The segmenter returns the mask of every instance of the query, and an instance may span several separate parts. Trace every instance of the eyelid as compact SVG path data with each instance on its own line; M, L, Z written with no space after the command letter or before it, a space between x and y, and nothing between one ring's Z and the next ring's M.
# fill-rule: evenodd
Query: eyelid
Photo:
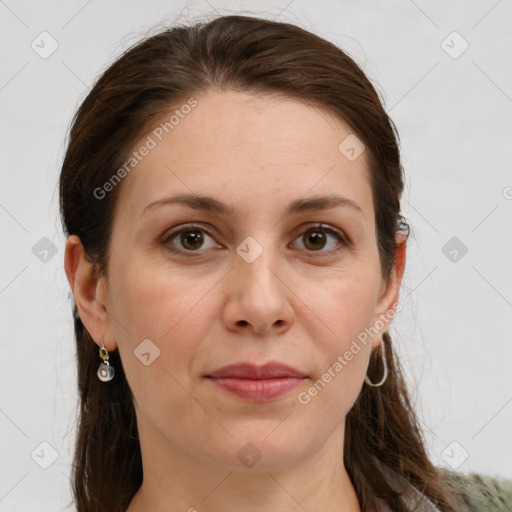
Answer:
M164 235L162 241L163 244L168 244L172 238L184 231L193 231L195 230L204 232L213 239L214 237L210 228L205 227L205 225L194 223L190 223L177 226L170 231L167 231ZM175 251L189 254L194 253L205 252L203 251L180 251L177 249Z
M353 244L349 237L341 230L329 224L321 222L313 222L304 224L298 227L300 231L294 239L294 241L302 234L315 229L320 229L338 238L338 243L343 246L325 251L304 251L308 253L322 255L331 255L339 251L344 247L350 248ZM165 246L177 235L184 231L192 231L196 230L204 232L213 239L215 239L211 229L202 224L196 223L189 223L180 225L164 234L162 242ZM195 251L187 250L181 250L171 246L171 251L181 254L194 255L199 255L206 250L200 250Z
M308 223L305 228L301 225L302 230L301 233L317 228L318 229L322 229L329 233L338 235L342 240L344 244L350 245L351 241L344 231L330 224L322 222L315 223Z
M341 247L337 247L326 251L318 250L320 251L306 251L307 253L329 256L337 253L344 248L352 248L353 244L349 237L343 231L336 227L323 222L312 223L306 223L306 225L301 225L299 235L316 229L319 229L336 237ZM297 236L295 240L299 237Z

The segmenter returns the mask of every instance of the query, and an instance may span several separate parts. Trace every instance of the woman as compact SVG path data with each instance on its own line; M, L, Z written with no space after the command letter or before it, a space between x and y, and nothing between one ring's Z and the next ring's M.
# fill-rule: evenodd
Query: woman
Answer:
M99 79L74 117L60 180L61 209L66 240L65 270L75 299L75 324L81 409L73 471L74 493L78 511L296 511L454 511L456 497L448 481L429 461L387 328L399 307L399 289L405 267L408 226L399 213L403 181L396 131L369 80L349 56L332 44L294 25L238 16L226 16L196 26L171 28L139 43L123 54Z

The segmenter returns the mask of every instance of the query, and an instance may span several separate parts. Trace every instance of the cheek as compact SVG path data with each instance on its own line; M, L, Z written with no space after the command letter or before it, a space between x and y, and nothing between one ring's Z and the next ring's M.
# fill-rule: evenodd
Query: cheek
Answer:
M124 370L137 405L157 422L167 417L167 411L172 411L173 417L197 416L196 421L200 423L201 409L191 412L190 380L198 354L203 356L201 345L208 335L216 314L212 301L216 293L212 288L216 282L205 277L192 279L190 273L171 272L144 261L144 265L125 265L121 271L111 274L111 285L116 294L112 301L115 332ZM156 394L154 390L164 390Z
M218 314L213 303L216 292L214 287L216 279L209 279L204 275L194 277L192 273L167 268L145 261L139 264L135 261L110 275L111 287L116 292L112 299L112 317L116 319L113 324L124 368L127 373L133 369L138 373L141 369L140 361L136 357L140 347L147 346L150 354L149 360L155 354L154 362L151 367L157 373L152 373L151 380L170 377L168 373L187 380L201 343L208 338L208 333ZM156 346L144 341L149 339Z
M111 286L115 294L112 301L114 312L126 322L127 330L144 337L153 337L157 340L162 338L166 333L179 327L179 325L198 304L209 288L208 279L203 277L195 280L190 272L184 272L172 268L164 267L160 264L142 260L129 262L118 272L113 272L111 278Z
M310 338L315 346L311 348L321 357L321 374L314 376L320 380L315 387L322 396L318 402L343 403L343 406L350 406L356 398L366 371L371 351L372 341L370 328L374 319L375 293L376 288L371 276L360 276L356 278L340 279L335 283L310 291L308 298L308 306L315 321L309 321ZM315 390L312 390L312 395L316 396Z
M361 274L348 276L341 276L336 279L323 280L322 286L311 288L306 292L307 306L316 317L315 328L321 327L322 337L331 349L342 349L345 344L357 336L371 325L375 314L377 285L373 277L369 274L365 276Z

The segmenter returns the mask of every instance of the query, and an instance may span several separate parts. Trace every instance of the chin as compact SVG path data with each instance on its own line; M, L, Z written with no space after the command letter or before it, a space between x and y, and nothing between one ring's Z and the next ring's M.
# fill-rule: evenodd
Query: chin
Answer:
M301 459L307 456L304 450L298 451L296 446L304 446L301 441L292 439L288 436L281 436L270 433L276 425L274 421L273 427L267 430L265 434L255 434L245 431L244 435L230 439L229 446L225 447L216 453L208 452L212 462L217 465L234 472L255 474L283 470L299 463ZM311 447L311 453L315 453L315 448Z

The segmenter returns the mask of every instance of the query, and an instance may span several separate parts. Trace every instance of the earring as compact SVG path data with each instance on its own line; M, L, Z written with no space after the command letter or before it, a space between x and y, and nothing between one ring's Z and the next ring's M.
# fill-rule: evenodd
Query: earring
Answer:
M365 377L365 381L367 385L374 387L379 387L383 385L387 378L388 374L388 368L386 358L385 347L385 343L384 338L381 343L381 347L383 366L383 376L381 380L377 383L375 383L375 384L371 382L367 375Z
M108 359L109 361L109 355L107 350L104 345L102 340L102 346L99 350L99 354L103 361L99 366L97 373L98 378L103 382L111 381L114 377L115 372L113 367L109 365Z

